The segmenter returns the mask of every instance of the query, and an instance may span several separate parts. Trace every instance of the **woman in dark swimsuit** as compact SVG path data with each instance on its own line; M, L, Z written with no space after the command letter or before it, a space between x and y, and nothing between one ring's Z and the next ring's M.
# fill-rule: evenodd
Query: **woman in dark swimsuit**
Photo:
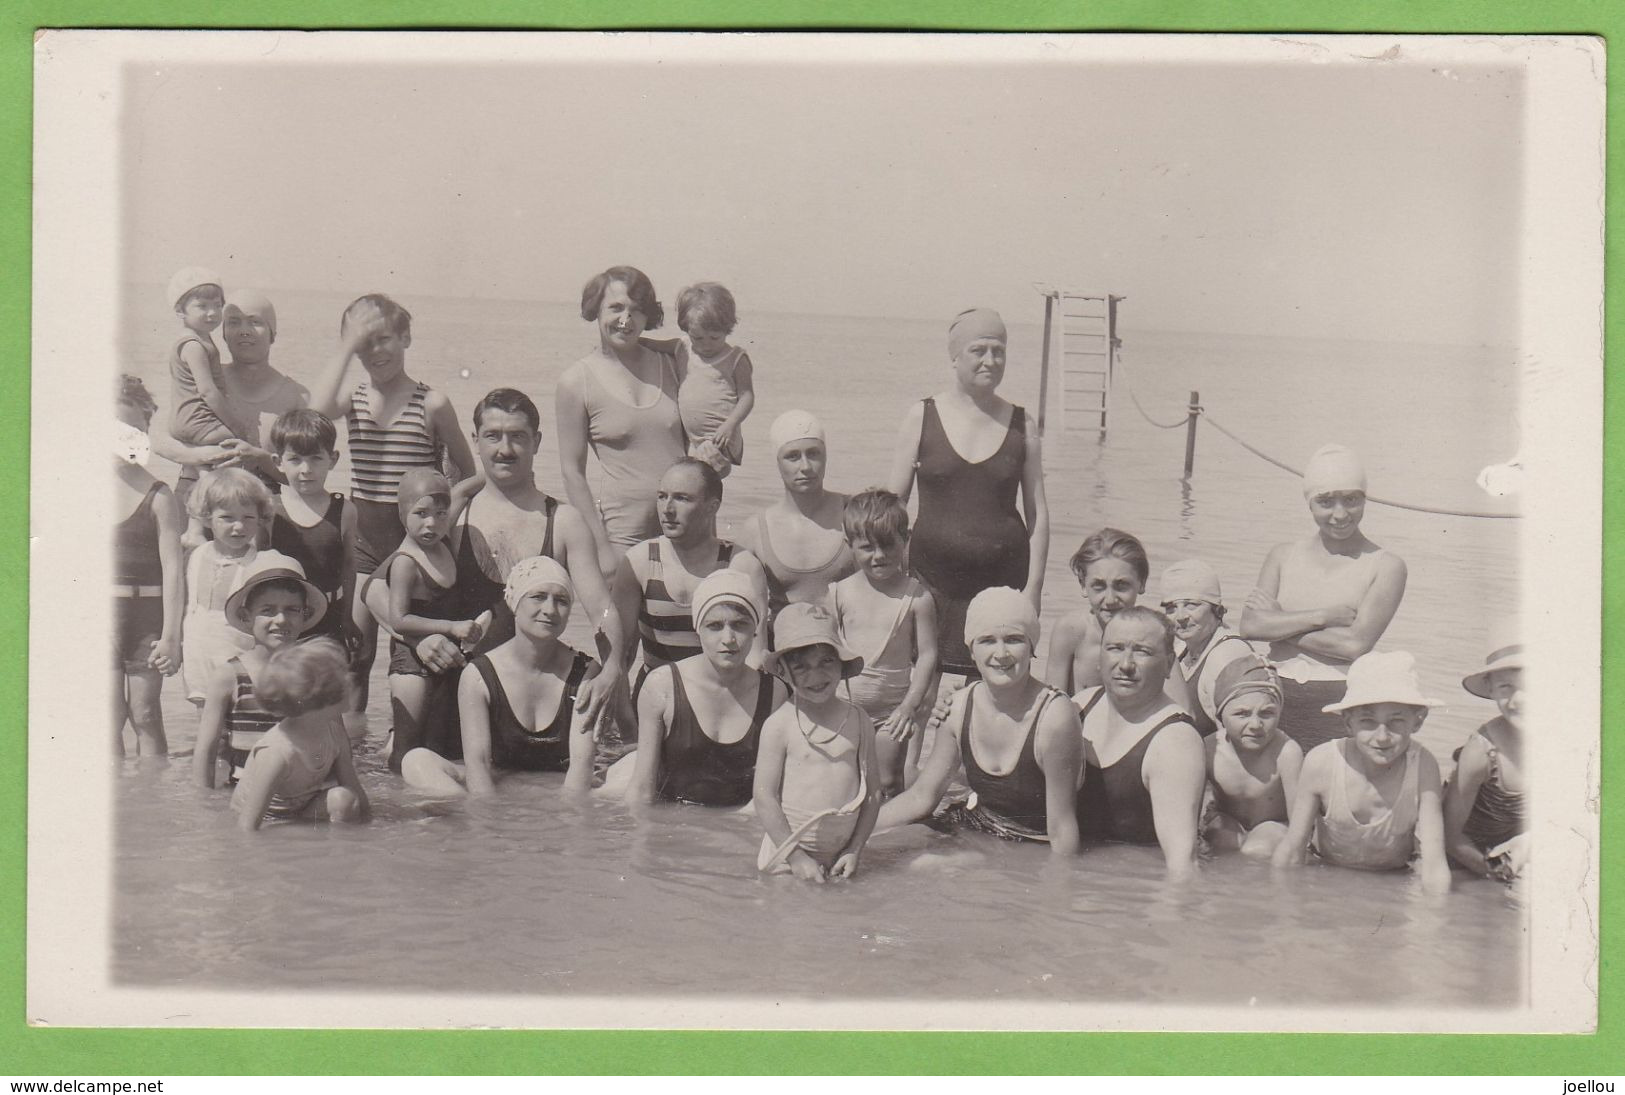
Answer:
M996 395L1004 374L1006 335L1003 321L991 309L972 309L957 316L949 330L949 351L956 382L951 388L910 408L900 428L889 489L907 501L917 477L921 495L910 545L911 567L932 593L939 613L939 663L943 671L974 676L973 661L961 637L968 602L983 589L999 586L1016 587L1039 611L1049 539L1049 524L1038 432L1027 425L1024 410Z
M616 770L633 765L627 797L643 804L657 799L711 806L741 806L751 800L761 725L786 696L783 684L746 664L761 614L754 581L737 570L721 569L701 580L692 599L702 653L651 671L638 698L639 740L635 756L617 763ZM605 785L613 788L623 781L612 768Z
M1031 669L1039 632L1037 615L1023 593L1008 587L993 587L978 594L967 608L963 634L982 680L957 694L918 778L906 791L884 804L876 824L877 830L931 817L956 771L961 770L973 793L969 801L951 808L953 818L1006 839L1048 841L1053 852L1071 855L1079 846L1075 802L1081 759L1081 739L1075 710L1062 693L1034 678Z

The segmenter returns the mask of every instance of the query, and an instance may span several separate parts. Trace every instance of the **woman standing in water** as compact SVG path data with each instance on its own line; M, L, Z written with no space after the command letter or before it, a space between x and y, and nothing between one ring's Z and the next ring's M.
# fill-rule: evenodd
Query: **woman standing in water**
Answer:
M1305 750L1346 734L1341 718L1322 709L1343 700L1348 665L1373 649L1396 613L1406 586L1407 570L1402 558L1368 540L1360 528L1366 500L1366 474L1356 453L1342 445L1326 444L1313 455L1304 473L1304 494L1317 528L1315 535L1274 546L1263 564L1256 588L1247 600L1239 623L1242 638L1271 641L1269 660L1277 666L1284 695L1280 728Z
M785 490L780 501L763 510L732 537L753 553L763 566L768 586L769 620L788 603L822 602L831 584L856 572L855 558L845 538L843 520L847 495L824 489L827 454L824 430L818 419L804 410L791 410L776 418L769 435Z
M910 550L912 567L934 596L939 614L938 641L940 670L970 676L977 670L962 636L967 605L976 594L989 587L1006 586L1021 590L1038 613L1050 535L1039 436L1027 423L1024 410L996 393L1004 375L1007 334L1001 318L992 309L976 308L960 313L950 326L948 345L955 381L951 387L909 408L901 425L889 488L906 501L918 477L920 500Z
M643 331L660 327L664 313L648 276L631 266L614 266L593 277L582 290L581 318L596 322L600 346L568 368L559 379L555 399L561 472L568 500L584 516L598 550L600 571L610 576L627 547L660 534L654 499L659 479L670 465L686 455L686 444L677 402L679 381L674 353L639 342ZM603 479L596 497L585 479L588 447L600 460Z

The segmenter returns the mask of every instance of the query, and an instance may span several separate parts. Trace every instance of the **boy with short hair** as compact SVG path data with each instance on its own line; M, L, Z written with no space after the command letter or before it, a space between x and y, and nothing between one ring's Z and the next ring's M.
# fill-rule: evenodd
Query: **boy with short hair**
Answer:
M335 423L318 411L302 408L281 414L272 425L269 439L271 452L287 484L276 497L271 547L299 561L307 577L327 596L328 608L314 634L325 634L351 646L359 638L349 617L354 595L355 511L342 494L327 491L326 482L339 456Z
M843 514L844 533L859 570L831 586L829 597L840 639L850 646L864 651L862 672L849 683L849 696L876 726L877 755L885 795L901 793L919 756L921 711L937 682L936 604L922 583L909 575L908 553L909 529L907 510L900 498L889 490L869 489L849 498Z
M1431 708L1442 705L1422 695L1412 655L1402 651L1361 655L1350 667L1344 700L1324 707L1325 713L1339 713L1350 736L1319 744L1305 758L1287 835L1277 847L1272 860L1277 867L1303 864L1310 842L1321 860L1335 865L1370 870L1404 869L1419 854L1418 870L1425 890L1439 893L1449 889L1450 873L1445 857L1439 768L1430 752L1412 740Z
M765 831L757 868L769 873L787 871L804 880L822 883L829 878L854 876L861 851L872 831L881 805L873 726L862 710L838 696L839 683L860 673L863 663L840 642L833 614L822 605L794 603L782 610L774 624L775 650L763 657L763 671L781 673L792 687L791 700L768 717L761 732L754 782L754 804Z
M1221 731L1204 739L1212 809L1204 821L1204 836L1215 850L1239 850L1247 855L1270 856L1285 834L1303 760L1302 749L1279 729L1282 695L1278 678L1268 662L1254 656L1231 661L1217 674L1212 698Z

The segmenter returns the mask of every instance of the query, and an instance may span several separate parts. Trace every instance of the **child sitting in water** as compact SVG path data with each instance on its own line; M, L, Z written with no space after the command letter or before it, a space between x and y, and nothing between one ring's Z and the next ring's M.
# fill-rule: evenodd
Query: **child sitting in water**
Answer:
M1151 568L1142 542L1130 534L1107 527L1085 539L1070 560L1070 566L1088 601L1085 607L1064 615L1056 624L1048 649L1046 674L1050 683L1069 695L1103 683L1101 668L1101 637L1105 625L1117 611L1136 605L1138 597L1144 593Z
M1371 870L1401 869L1419 856L1419 871L1424 889L1439 893L1449 889L1450 874L1444 850L1439 767L1430 752L1412 740L1436 702L1422 697L1413 656L1404 652L1364 654L1350 665L1345 699L1323 709L1340 714L1349 737L1317 745L1304 760L1288 832L1272 856L1276 867L1300 865L1311 842L1320 859L1334 865Z
M754 407L753 366L746 351L727 342L737 323L735 300L730 291L716 282L701 282L684 288L678 296L678 327L687 334L690 351L680 366L683 376L678 394L679 410L689 444L689 454L710 464L722 478L728 476L732 467L743 463L742 423Z
M1480 876L1511 883L1527 864L1529 838L1526 830L1521 706L1523 665L1522 647L1516 623L1505 621L1493 631L1484 669L1463 679L1463 687L1475 696L1493 700L1501 714L1478 728L1458 752L1456 769L1445 789L1444 816L1446 846L1453 861Z
M1255 656L1231 661L1218 673L1212 698L1223 731L1205 738L1207 773L1212 796L1212 813L1204 825L1204 836L1215 851L1239 850L1245 854L1268 857L1284 836L1304 756L1299 746L1280 731L1281 689L1278 678L1268 663Z
M908 572L909 519L903 502L889 490L871 489L850 497L844 508L844 533L860 569L831 587L829 596L840 639L851 647L874 653L863 655L863 671L849 683L849 697L877 726L877 757L882 775L882 790L887 797L899 793L910 780L904 777L917 763L922 705L935 686L937 660L936 611L930 592Z
M285 645L267 658L257 685L258 698L275 723L252 748L231 803L241 829L257 830L266 819L359 822L366 820L370 806L354 767L349 741L343 729L342 714L349 701L348 659L343 648L331 638L317 638L309 642Z
M464 479L455 490L443 475L428 468L414 468L402 475L397 488L397 505L407 535L367 581L369 587L382 574L387 580L387 601L376 603L381 620L392 630L389 678L394 719L391 767L399 772L401 759L413 749L426 745L444 757L461 758L460 741L429 742L425 714L433 697L454 704L457 669L435 672L422 661L415 646L421 638L441 634L457 642L465 654L475 649L493 615L489 608L474 619L459 618L461 603L455 556L444 541L464 507L483 484L483 478Z
M792 688L791 700L768 717L762 729L754 781L754 804L766 832L758 859L759 871L789 871L799 878L820 883L832 877L852 877L858 869L860 853L874 827L880 801L873 725L860 709L836 695L840 681L858 675L863 665L839 640L834 616L820 604L792 604L781 611L774 625L775 650L763 658L764 671L784 673Z
M241 468L223 468L206 474L190 497L190 511L202 524L209 539L191 553L186 569L187 606L182 629L182 670L188 700L201 707L207 686L220 666L233 656L251 649L252 641L226 620L225 601L234 586L240 568L252 562L258 550L259 537L272 521L273 507L270 492L259 479Z
M179 670L181 621L184 596L180 517L172 491L145 468L151 449L146 431L157 406L141 381L132 375L120 375L116 388L114 449L115 515L123 515L113 527L113 591L114 751L124 754L123 731L126 720L134 732L137 753L162 757L168 749L160 698L164 677Z
M199 787L215 787L216 764L224 738L228 785L239 781L251 750L278 720L264 708L257 696L257 684L272 653L292 644L322 621L328 603L316 586L308 580L298 561L273 550L259 552L251 562L239 569L223 610L229 625L247 637L252 647L217 667L209 681L193 755L193 780Z

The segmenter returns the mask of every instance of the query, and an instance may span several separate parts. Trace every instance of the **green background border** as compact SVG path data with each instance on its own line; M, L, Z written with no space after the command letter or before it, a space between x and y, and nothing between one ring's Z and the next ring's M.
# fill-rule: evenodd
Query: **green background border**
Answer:
M1374 1073L1608 1075L1625 1071L1618 947L1622 872L1604 868L1600 1024L1598 1036L1355 1036L1319 1035L534 1032L361 1032L30 1029L24 1020L26 766L15 762L1 784L0 859L0 941L0 1074L51 1076L252 1073L860 1073ZM1612 0L1239 0L1232 2L1003 3L996 0L874 0L815 3L804 0L715 0L528 3L521 0L423 0L367 6L352 0L268 0L242 5L176 0L53 3L22 0L0 13L0 255L0 413L0 571L16 577L0 586L0 703L8 758L25 755L28 445L32 33L38 26L259 27L843 28L934 30L1100 30L1595 34L1625 31L1625 4ZM1607 385L1604 518L1610 527L1621 518L1621 397L1616 385ZM1604 614L1609 621L1620 619L1620 547L1605 547ZM1604 712L1618 705L1621 681L1614 645L1605 634ZM1625 841L1618 802L1603 795L1604 849ZM1610 132L1621 117L1620 51L1608 56ZM1608 303L1619 303L1618 237L1608 233ZM1609 225L1616 224L1625 187L1616 168L1608 177ZM1604 750L1602 785L1616 787L1622 778L1619 749ZM1611 308L1606 343L1612 361L1625 332Z

